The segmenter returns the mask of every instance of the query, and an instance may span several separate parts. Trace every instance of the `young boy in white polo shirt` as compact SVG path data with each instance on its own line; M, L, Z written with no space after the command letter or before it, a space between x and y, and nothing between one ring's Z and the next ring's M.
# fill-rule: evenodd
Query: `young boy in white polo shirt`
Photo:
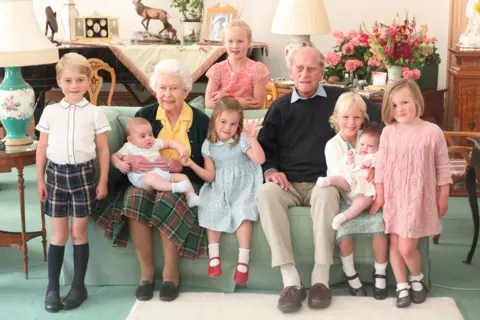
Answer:
M102 110L89 103L84 97L87 91L92 71L89 63L85 57L75 53L68 53L63 56L56 66L57 82L65 97L61 102L46 107L36 128L40 133L36 156L37 186L38 195L44 204L44 214L51 216L52 235L48 253L48 285L45 301L45 309L49 312L57 312L61 309L67 310L79 307L88 297L84 282L89 256L89 247L87 235L88 216L96 210L96 201L106 197L109 163L109 152L107 134L111 128ZM74 263L74 276L72 286L66 297L61 302L59 291L59 278L64 256L65 246L69 236L69 216L73 216L70 231L73 243ZM100 178L97 186L94 166L94 159L99 156ZM46 182L44 180L46 167Z

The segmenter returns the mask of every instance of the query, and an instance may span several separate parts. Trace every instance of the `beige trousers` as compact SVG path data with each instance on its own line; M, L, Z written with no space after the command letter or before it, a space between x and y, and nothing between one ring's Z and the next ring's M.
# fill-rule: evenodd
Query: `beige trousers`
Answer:
M339 193L335 187L318 187L312 182L289 182L289 190L283 190L276 184L272 182L268 182L262 185L257 195L257 205L259 212L261 224L271 249L272 259L272 268L276 268L282 265L291 263L295 265L291 241L290 226L287 214L289 207L298 206L310 206L313 224L313 228L315 264L330 265L333 263L333 256L335 236L335 231L331 226L334 216L339 212Z

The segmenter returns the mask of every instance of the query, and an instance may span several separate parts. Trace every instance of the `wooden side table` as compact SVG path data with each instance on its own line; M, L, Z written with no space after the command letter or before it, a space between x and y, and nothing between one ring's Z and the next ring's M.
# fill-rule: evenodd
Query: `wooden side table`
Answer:
M0 247L4 247L15 248L21 250L23 254L25 278L28 279L28 251L27 242L32 239L41 236L42 240L44 257L45 261L47 257L46 246L46 239L45 218L43 212L43 203L41 206L41 219L42 227L41 231L26 232L25 213L24 184L23 170L25 166L35 164L36 160L36 150L37 142L25 146L9 147L5 150L0 152L0 173L4 169L16 168L18 172L18 184L21 225L21 232L12 232L0 230Z

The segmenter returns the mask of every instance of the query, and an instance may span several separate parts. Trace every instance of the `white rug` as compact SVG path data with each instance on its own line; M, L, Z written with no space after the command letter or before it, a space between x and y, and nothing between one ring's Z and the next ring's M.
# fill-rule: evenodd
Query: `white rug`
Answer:
M288 319L303 320L307 319L336 320L348 319L363 320L425 320L429 319L440 320L464 320L453 299L449 298L428 298L425 303L417 305L413 304L408 308L400 309L395 306L395 298L390 298L379 302L372 297L356 297L334 296L330 307L323 310L313 310L307 307L307 299L303 303L303 307L299 312L291 314L282 314L277 308L278 295L268 294L253 294L247 293L237 294L207 293L193 292L180 294L179 298L172 302L160 302L157 291L152 300L145 302L137 301L131 310L127 320L141 320L158 319L181 320L185 319L192 320L253 320Z

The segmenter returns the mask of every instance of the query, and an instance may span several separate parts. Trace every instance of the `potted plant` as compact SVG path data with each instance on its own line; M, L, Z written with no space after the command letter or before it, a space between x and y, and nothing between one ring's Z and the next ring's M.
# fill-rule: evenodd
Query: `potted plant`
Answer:
M192 43L200 41L200 34L203 15L204 4L204 0L172 0L171 7L177 8L182 16L183 26L183 36L184 42L190 42Z

